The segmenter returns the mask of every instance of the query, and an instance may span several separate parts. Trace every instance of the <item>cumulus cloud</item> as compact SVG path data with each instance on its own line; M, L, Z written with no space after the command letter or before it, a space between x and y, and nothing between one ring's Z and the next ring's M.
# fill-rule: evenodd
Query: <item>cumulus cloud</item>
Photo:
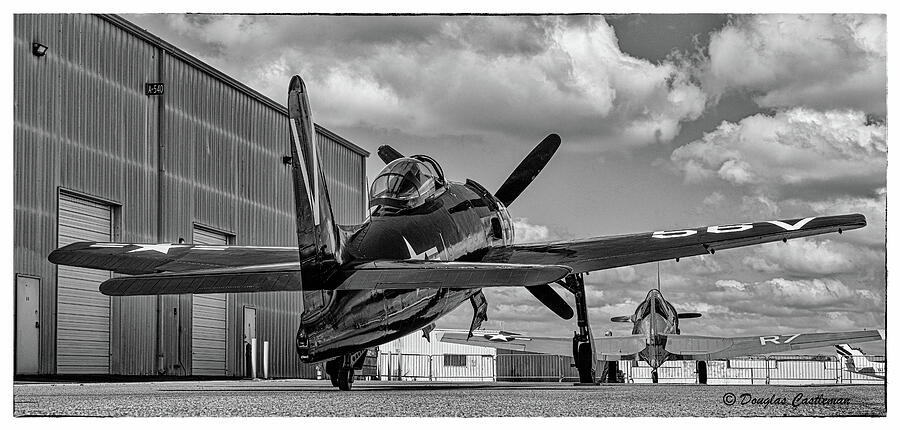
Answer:
M714 283L717 287L725 289L732 289L740 291L746 291L746 285L740 281L734 280L719 280Z
M538 225L529 223L527 218L513 218L514 235L516 243L525 243L540 242L550 240L551 236L549 228L543 225Z
M708 59L701 74L704 89L716 96L732 91L748 92L761 107L780 107L806 106L819 109L850 108L884 116L886 111L886 17L882 15L760 15L735 16L723 29L711 34L708 49Z
M682 122L696 119L704 110L707 97L685 68L667 60L657 64L622 53L612 27L601 17L483 17L367 17L163 15L133 17L169 33L165 37L187 41L184 48L276 100L283 99L287 80L292 73L302 73L310 86L311 98L319 118L326 125L356 127L363 125L392 128L425 135L486 133L519 138L545 134L549 130L564 130L568 141L600 148L599 141L620 148L671 141L678 133Z
M843 312L852 311L869 312L883 307L883 296L870 290L849 287L841 280L830 278L793 280L782 278L775 278L766 281L750 283L744 283L732 280L721 280L716 283L719 290L708 295L718 303L723 304L733 311L772 316L792 315L796 313L817 312Z
M821 112L803 108L794 108L771 115L759 114L743 119L737 123L725 122L699 139L673 151L671 159L684 174L687 181L694 182L715 178L737 186L745 186L757 190L759 195L772 195L784 198L794 196L873 195L876 189L885 185L887 156L886 125L868 123L865 116L861 111L833 111Z
M786 244L777 243L760 246L753 249L754 255L744 257L744 263L756 270L768 273L779 273L786 272L790 274L804 276L827 276L858 271L862 272L869 265L884 265L883 254L870 249L828 239L818 240L802 238L790 241Z
M886 188L878 188L874 197L860 196L850 196L819 199L803 203L816 213L861 213L866 217L867 226L860 230L856 230L851 234L846 234L843 240L850 242L868 246L874 249L884 250L886 243L886 207L887 193Z

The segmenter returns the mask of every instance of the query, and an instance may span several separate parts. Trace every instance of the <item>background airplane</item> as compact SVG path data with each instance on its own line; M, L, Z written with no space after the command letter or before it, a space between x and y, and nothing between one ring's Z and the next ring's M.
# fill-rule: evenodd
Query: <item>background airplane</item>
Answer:
M678 313L670 302L666 301L658 289L651 289L632 315L613 317L610 321L633 323L632 334L627 336L607 336L594 339L598 359L611 362L607 373L609 382L615 382L618 360L626 359L643 360L652 367L652 382L658 383L658 368L667 360L695 360L699 384L707 383L707 360L773 353L836 345L847 342L859 342L884 340L883 330L870 330L824 333L804 333L789 335L772 335L737 337L719 337L682 335L679 325L679 319L701 317L700 313ZM473 345L567 356L573 356L571 341L563 338L539 337L525 337L506 332L473 337L467 334L450 332L442 335L441 342Z
M882 380L886 379L886 363L883 356L879 357L867 355L859 348L855 348L849 344L835 345L836 351L841 357L844 365L843 367L850 372Z
M581 381L594 381L594 347L587 315L583 273L655 261L714 253L718 250L865 227L865 217L858 214L722 225L555 242L515 244L511 219L507 209L545 166L560 145L560 137L552 133L536 146L494 194L470 178L463 183L447 181L439 163L425 155L406 156L387 146L378 151L387 164L372 182L370 193L370 218L358 226L339 226L334 223L327 186L318 159L306 86L298 75L289 84L288 99L290 148L299 247L221 246L78 242L53 251L48 258L53 263L115 271L133 276L111 278L100 285L101 292L108 295L138 295L239 292L302 291L303 302L296 342L296 350L304 362L326 361L325 369L334 385L345 391L351 387L355 370L361 368L366 349L390 341L427 326L468 300L474 308L472 330L486 319L487 303L480 289L496 287L524 287L559 316L567 320L577 313L578 332L572 342ZM575 296L575 310L549 285L556 282Z

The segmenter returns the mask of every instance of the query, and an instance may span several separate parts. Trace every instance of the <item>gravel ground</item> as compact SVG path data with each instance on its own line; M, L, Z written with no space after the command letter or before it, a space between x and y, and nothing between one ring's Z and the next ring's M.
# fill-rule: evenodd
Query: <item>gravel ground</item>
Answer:
M445 417L550 416L602 417L609 416L885 416L885 385L859 386L756 386L620 385L577 386L567 383L443 383L361 381L354 384L353 392L339 392L326 381L279 380L275 381L205 381L102 383L16 383L13 391L15 416L99 416L103 417L200 416L318 416L359 417L382 416L402 417L411 416Z

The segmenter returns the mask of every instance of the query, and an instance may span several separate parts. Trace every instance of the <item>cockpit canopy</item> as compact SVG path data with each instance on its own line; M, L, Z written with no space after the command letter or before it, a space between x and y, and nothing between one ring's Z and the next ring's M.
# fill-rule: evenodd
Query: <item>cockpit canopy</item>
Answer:
M443 186L443 178L436 170L436 164L429 158L423 156L415 156L416 158L409 157L399 158L386 165L374 180L371 185L369 207L381 206L397 210L413 208L419 206L436 193L438 187ZM421 161L418 157L422 157L426 162Z

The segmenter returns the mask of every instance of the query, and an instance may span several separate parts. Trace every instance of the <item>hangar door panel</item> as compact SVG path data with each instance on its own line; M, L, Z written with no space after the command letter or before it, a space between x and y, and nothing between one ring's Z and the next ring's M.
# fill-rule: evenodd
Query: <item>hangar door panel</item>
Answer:
M59 265L57 269L57 374L109 374L109 336L110 298L99 292L99 284L110 278L110 272L106 271ZM59 193L58 243L60 247L79 241L111 242L112 214L110 206L66 194Z
M206 376L221 375L226 375L226 311L227 297L225 293L215 294L194 294L192 301L192 375L202 375ZM228 245L228 236L221 233L195 227L193 235L193 243L207 245Z

